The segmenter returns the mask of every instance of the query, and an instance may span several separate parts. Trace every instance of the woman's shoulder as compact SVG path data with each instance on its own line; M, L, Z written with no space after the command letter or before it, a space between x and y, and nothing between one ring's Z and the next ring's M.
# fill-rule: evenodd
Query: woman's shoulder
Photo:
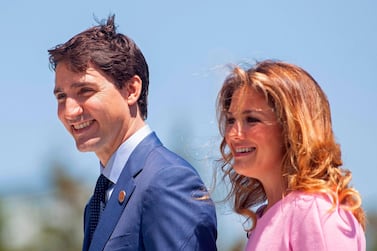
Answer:
M333 203L332 197L328 194L324 193L314 193L296 192L292 192L283 199L282 206L282 210L284 210L286 214L292 215L292 220L294 220L295 224L302 224L299 222L305 220L306 224L318 224L324 227L332 225L338 225L340 224L346 226L357 225L357 221L351 212L341 207L337 203Z
M326 194L312 193L308 193L304 192L294 191L285 196L282 200L279 209L288 220L294 222L294 224L301 224L298 222L305 221L309 221L310 219L323 220L334 212L339 210L335 203L334 207L330 196Z
M324 243L329 246L344 247L349 246L351 249L346 250L364 250L355 248L355 245L362 247L365 243L365 237L361 226L351 212L343 208L336 203L333 203L332 197L328 194L324 193L316 193L292 192L285 197L282 202L282 209L286 218L286 223L289 227L294 239L303 239L304 235L306 240L309 239L314 243L322 238Z
M290 209L294 209L298 210L307 209L313 208L318 210L322 210L322 209L327 211L333 207L332 199L328 194L322 193L311 193L296 191L290 193L284 198L282 202L284 205L284 207L289 207Z

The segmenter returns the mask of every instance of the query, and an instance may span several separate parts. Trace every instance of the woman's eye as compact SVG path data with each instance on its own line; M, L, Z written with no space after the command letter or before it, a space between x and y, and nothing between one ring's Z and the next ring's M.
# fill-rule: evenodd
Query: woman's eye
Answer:
M260 119L258 119L254 117L247 117L246 119L247 123L256 123L261 122Z
M226 124L229 125L230 125L234 124L235 120L234 118L227 118L226 120Z

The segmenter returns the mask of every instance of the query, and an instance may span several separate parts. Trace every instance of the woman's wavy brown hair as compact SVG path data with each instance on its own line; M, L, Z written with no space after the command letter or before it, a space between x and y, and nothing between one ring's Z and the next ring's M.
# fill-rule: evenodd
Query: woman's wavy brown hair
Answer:
M256 214L250 209L265 202L267 198L263 187L259 180L237 174L232 167L233 156L227 147L225 140L225 115L228 111L232 100L233 93L240 88L253 88L264 95L276 114L278 121L281 125L284 141L285 155L282 161L282 178L287 187L286 193L293 191L302 191L312 193L324 193L332 196L334 209L338 204L351 212L365 229L365 214L361 206L361 195L349 185L352 177L351 171L341 168L342 163L340 146L336 143L332 128L330 108L328 100L324 92L310 74L298 66L278 61L267 60L257 63L254 67L244 70L239 67L235 67L230 75L226 78L217 98L217 113L220 132L223 138L220 147L222 157L220 161L224 179L229 178L231 189L225 199L234 199L234 211L251 219L253 224L251 229L256 225Z

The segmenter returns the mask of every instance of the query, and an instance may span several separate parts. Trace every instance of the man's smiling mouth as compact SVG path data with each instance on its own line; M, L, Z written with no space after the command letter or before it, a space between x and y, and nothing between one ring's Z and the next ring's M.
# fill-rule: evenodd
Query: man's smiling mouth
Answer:
M93 123L93 120L85 122L78 124L72 125L72 126L75 130L79 130L85 128L89 126Z

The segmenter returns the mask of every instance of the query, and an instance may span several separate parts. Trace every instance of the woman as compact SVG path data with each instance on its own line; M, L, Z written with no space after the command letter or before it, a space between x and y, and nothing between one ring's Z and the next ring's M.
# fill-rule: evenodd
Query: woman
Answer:
M342 163L340 147L335 141L331 123L330 107L326 96L314 79L304 70L294 65L282 62L266 60L247 70L236 67L226 79L218 96L218 116L220 132L223 137L220 147L222 156L221 167L225 178L229 178L232 187L227 199L234 198L234 211L249 218L251 226L248 230L248 241L246 250L365 250L365 215L361 205L361 198L359 193L349 185L352 176L350 171L341 168Z

